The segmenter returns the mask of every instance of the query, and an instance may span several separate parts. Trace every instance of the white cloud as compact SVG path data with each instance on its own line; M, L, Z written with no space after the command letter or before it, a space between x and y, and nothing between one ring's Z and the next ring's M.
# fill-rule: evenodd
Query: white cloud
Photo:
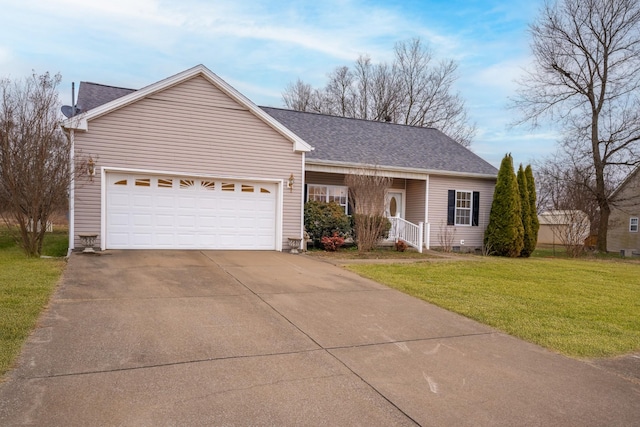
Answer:
M499 94L510 95L514 93L517 88L516 80L522 76L524 67L529 63L530 57L521 57L507 60L492 64L477 71L473 77L474 80L486 90L490 90L495 95L497 90Z

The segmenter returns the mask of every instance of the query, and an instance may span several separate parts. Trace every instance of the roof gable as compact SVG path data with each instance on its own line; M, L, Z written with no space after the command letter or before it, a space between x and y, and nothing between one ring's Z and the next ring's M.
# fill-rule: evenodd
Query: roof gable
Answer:
M139 90L134 90L94 84L87 84L81 88L90 90L85 94L79 93L78 105L85 110L80 114L63 121L63 127L69 129L88 130L90 121L101 116L126 106L197 76L201 76L236 102L245 108L293 143L294 151L307 152L313 149L310 145L301 138L258 107L251 101L203 65L199 65L145 87ZM89 109L80 102L88 104Z
M496 168L437 129L355 119L266 107L260 107L313 146L314 151L306 155L306 164L348 165L366 167L381 167L425 173L439 173L463 176L496 177L498 172Z
M624 189L628 186L632 185L633 182L637 180L637 184L635 185L640 185L640 165L633 169L629 174L618 186L611 194L610 199L615 200Z

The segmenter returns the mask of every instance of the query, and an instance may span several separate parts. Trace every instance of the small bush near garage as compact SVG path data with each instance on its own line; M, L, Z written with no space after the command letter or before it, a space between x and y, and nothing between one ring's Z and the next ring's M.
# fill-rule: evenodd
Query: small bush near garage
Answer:
M338 251L340 247L344 246L344 238L334 233L332 237L326 236L321 239L322 246L326 251L333 252Z
M310 201L305 204L304 211L304 219L305 227L311 238L316 246L320 245L323 237L332 237L336 235L343 238L349 235L351 228L350 218L346 214L343 207L334 202L328 202Z

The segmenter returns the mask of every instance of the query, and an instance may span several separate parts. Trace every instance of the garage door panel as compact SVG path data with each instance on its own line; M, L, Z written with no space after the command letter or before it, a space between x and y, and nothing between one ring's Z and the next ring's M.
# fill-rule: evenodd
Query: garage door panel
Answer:
M181 209L192 209L196 208L197 205L195 197L186 197L180 196L178 199L178 205L177 207Z
M208 216L200 215L199 218L199 226L200 230L215 230L218 226L218 221L217 217L213 216Z
M169 227L171 228L175 227L175 222L174 215L172 214L156 214L155 216L156 222L157 223L155 223L157 227Z
M237 182L225 180L190 178L179 178L168 176L145 177L122 173L115 174L109 173L107 179L106 205L107 235L106 244L108 248L172 248L195 249L276 249L276 184Z
M153 241L153 237L151 232L146 233L136 232L132 234L132 244L133 246L142 247L147 247L151 245Z
M114 245L121 246L129 246L130 242L129 241L129 233L117 232L111 232L109 235L110 240Z
M162 195L164 196L159 196L155 197L154 204L155 208L165 208L172 209L174 208L176 203L175 200L175 196L166 196Z
M133 226L136 227L152 227L152 220L153 216L149 213L144 214L140 213L136 213L138 214L132 214Z
M172 246L174 244L175 240L175 233L157 233L156 231L155 236L156 244L163 247L167 248Z
M134 194L136 195L133 195L132 203L133 207L151 208L153 207L151 195L143 194L145 195Z
M110 223L114 226L123 226L127 227L129 224L129 217L130 215L126 213L115 213L110 215Z
M218 200L214 199L210 197L205 197L201 199L198 199L198 208L201 209L209 209L214 210L212 209L217 209L218 205Z
M130 199L128 194L114 193L115 194L111 194L111 206L118 207L128 207L130 203Z

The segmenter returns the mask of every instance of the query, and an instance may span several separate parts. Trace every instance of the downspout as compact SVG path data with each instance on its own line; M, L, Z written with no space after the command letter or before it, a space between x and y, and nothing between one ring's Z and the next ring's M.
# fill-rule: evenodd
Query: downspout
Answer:
M70 141L70 166L69 197L69 243L67 257L69 257L74 247L74 239L75 231L74 233L75 216L74 212L75 178L75 154L74 129L70 129L69 135Z
M72 126L69 133L70 143L70 165L69 198L69 242L67 256L68 258L74 248L74 237L75 233L74 231L75 217L74 210L75 202L74 204L75 186L75 145L74 130ZM75 93L75 82L72 82L71 116L71 118L75 117L76 112Z

